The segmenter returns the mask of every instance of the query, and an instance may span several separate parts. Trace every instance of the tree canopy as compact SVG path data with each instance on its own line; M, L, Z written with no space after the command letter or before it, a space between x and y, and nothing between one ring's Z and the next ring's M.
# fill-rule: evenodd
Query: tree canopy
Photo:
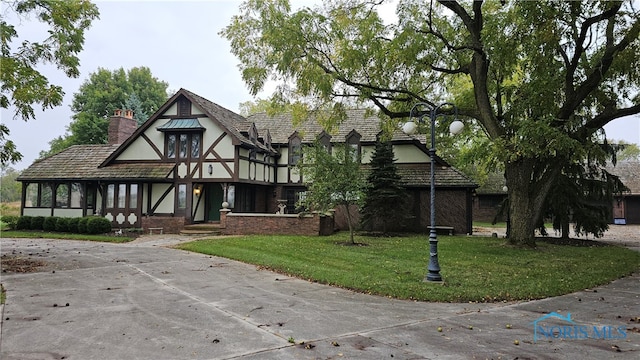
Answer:
M102 144L107 142L108 136L108 118L114 114L114 110L122 108L133 110L135 119L141 124L165 102L168 97L167 91L168 83L158 80L147 67L135 67L127 71L122 68L113 71L101 68L90 74L73 96L71 108L74 112L73 119L67 128L67 134L54 139L50 143L50 150L40 154L41 157L57 153L72 145L85 144Z
M15 108L14 117L26 121L34 118L34 106L40 105L43 110L57 106L62 103L64 92L60 86L50 83L48 78L39 71L38 66L44 64L53 64L67 76L75 78L79 76L79 60L78 55L83 49L85 31L99 15L98 7L86 0L58 1L19 0L15 1L1 0L0 4L3 10L0 16L0 43L2 69L0 73L0 108ZM18 162L22 157L12 141L8 138L9 130L5 125L0 125L0 165ZM17 26L9 21L31 21L32 18L46 25L47 29L43 39L20 39Z
M384 23L375 9L382 1L326 1L322 6L292 11L287 0L248 0L240 7L241 11L221 33L231 42L232 51L239 58L243 79L255 95L272 79L278 84L270 101L300 103L315 107L339 103L333 109L359 105L375 105L389 120L406 118L412 105L417 102L436 104L445 101L456 103L461 114L477 122L486 133L486 151L504 168L510 199L511 243L535 246L534 231L553 181L566 169L587 159L604 166L608 155L599 145L605 137L603 126L617 118L640 113L640 12L633 1L568 2L506 1L476 1L472 2L399 0L397 7L397 23Z

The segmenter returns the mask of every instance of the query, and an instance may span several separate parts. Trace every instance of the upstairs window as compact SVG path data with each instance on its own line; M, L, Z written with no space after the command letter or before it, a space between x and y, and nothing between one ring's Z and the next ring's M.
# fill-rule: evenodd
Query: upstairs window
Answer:
M202 152L202 134L206 130L200 123L198 119L194 118L174 118L157 127L157 130L165 133L165 155L167 159L195 159L199 158Z
M329 154L332 152L331 135L330 135L324 131L317 137L319 142Z
M295 135L290 138L289 141L288 153L289 161L288 160L289 165L293 166L297 165L301 158L302 154L301 140L296 133Z
M361 147L360 145L361 135L353 129L346 137L346 142L349 153L352 157L353 161L359 162L361 158Z
M168 159L191 159L196 159L200 157L201 151L201 141L202 137L200 133L170 133L166 135L166 149L165 153Z
M177 112L178 116L187 116L191 115L192 111L191 110L191 105L190 101L183 97L181 97L177 102Z

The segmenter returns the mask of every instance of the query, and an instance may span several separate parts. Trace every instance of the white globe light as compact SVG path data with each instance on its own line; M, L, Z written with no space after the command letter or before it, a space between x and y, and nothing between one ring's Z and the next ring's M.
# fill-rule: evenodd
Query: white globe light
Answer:
M411 121L408 122L407 122L402 126L402 130L405 134L410 135L412 135L416 133L417 129L417 125L415 122Z
M461 133L464 128L464 124L461 121L457 120L450 124L449 130L451 135L456 135Z

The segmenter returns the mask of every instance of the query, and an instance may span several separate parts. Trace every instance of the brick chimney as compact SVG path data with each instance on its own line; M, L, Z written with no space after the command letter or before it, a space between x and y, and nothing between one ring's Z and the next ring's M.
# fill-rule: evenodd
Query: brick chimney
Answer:
M110 118L108 130L108 144L121 144L133 134L137 128L137 121L133 117L133 111L128 109L123 111L122 109L116 109L113 116Z

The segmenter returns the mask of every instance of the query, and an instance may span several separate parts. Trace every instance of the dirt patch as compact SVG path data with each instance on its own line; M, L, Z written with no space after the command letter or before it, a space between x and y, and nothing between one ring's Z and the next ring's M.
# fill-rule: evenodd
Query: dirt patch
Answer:
M41 260L35 260L19 256L3 255L0 259L0 265L3 273L29 273L34 272L41 271L40 267L41 268L47 265L47 263Z

